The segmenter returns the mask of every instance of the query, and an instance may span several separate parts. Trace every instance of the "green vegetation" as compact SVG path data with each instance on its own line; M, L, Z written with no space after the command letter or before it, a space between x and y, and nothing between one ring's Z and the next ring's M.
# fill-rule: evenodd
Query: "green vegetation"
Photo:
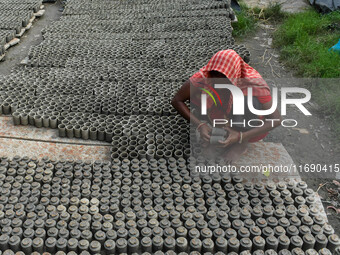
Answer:
M257 22L264 21L269 21L275 23L282 21L287 15L287 14L281 11L281 6L278 4L272 4L267 7L263 9L259 8L254 8L252 9L248 7L243 3L240 3L241 11L235 12L238 19L238 23L233 23L233 37L239 37L244 36L253 32L256 27Z
M275 4L271 4L266 8L262 9L257 7L253 9L252 10L253 13L256 18L257 16L257 19L265 21L270 21L271 23L275 23L280 22L286 18L287 17L287 13L283 12L281 9L281 5L277 3L273 3Z
M281 60L289 67L295 70L298 75L305 77L310 77L331 78L340 77L340 55L333 52L329 52L328 49L337 43L339 39L340 29L340 12L335 12L325 15L320 14L313 10L305 12L289 15L278 28L274 35L274 46L279 48Z
M339 39L340 29L340 12L335 12L325 15L320 14L313 10L305 12L289 15L278 28L274 35L274 46L280 50L280 58L285 65L295 70L296 74L303 77L322 78L340 78L340 55L334 52L327 51L328 49L337 43ZM309 88L313 96L313 100L320 106L320 110L322 114L329 116L334 124L335 133L340 137L340 92L339 79L320 79L318 83L313 82Z
M235 37L239 37L244 36L252 32L254 32L254 28L256 27L256 22L257 22L256 18L252 15L251 10L246 5L242 4L241 5L241 11L239 11L235 13L237 17L238 21L238 22L232 24L233 28L233 36Z
M238 23L233 23L233 37L242 37L254 31L258 22L262 22L279 23L279 26L274 35L274 46L280 50L281 60L289 67L296 71L296 74L303 77L308 77L331 78L340 77L340 55L333 52L329 52L328 49L337 43L339 39L340 29L340 11L324 15L319 13L314 10L310 10L295 14L289 14L282 12L280 4L274 4L264 9L256 8L251 9L241 2L241 11L236 13L238 19Z
M312 78L340 78L340 55L334 52L327 50L339 41L340 29L340 12L333 12L325 15L321 14L314 10L310 10L294 14L287 14L281 11L280 5L276 4L264 9L257 8L251 9L244 5L241 5L242 11L236 13L240 23L233 24L234 29L233 34L236 37L244 36L255 30L257 22L268 22L279 25L273 37L273 44L280 52L280 59L285 65L293 70L298 76ZM318 82L312 81L306 85L313 95L312 98L320 107L320 112L331 119L333 121L336 134L340 137L340 92L339 79L320 79Z

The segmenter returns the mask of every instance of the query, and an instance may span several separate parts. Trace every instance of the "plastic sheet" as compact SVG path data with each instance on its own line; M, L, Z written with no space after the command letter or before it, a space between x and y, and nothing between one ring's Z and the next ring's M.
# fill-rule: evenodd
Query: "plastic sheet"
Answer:
M326 13L338 10L340 10L340 0L309 0L310 4L312 5L321 12Z

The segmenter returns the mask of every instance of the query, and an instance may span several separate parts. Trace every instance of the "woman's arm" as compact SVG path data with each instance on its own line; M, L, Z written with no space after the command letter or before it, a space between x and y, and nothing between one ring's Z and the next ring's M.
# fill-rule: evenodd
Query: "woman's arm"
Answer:
M282 118L278 110L276 109L273 113L267 116L264 118L270 120L271 121L268 121L264 121L264 126L260 127L253 128L245 132L242 132L242 142L247 142L252 138L256 137L265 133L281 125ZM228 127L227 129L229 133L229 134L228 138L224 141L219 141L222 145L222 147L226 147L232 144L239 142L240 138L240 132L236 131L233 129ZM272 105L272 101L271 101L264 104L262 104L263 108L261 109L266 110L270 109ZM271 120L274 120L276 121L272 121Z
M190 100L190 95L194 95L195 93L199 93L199 90L193 86L190 86L190 82L188 79L177 92L171 102L172 106L177 110L179 114L187 120L194 125L198 127L199 125L199 130L204 141L209 141L210 139L210 135L211 129L207 126L209 125L202 125L201 121L195 116L191 113L189 109L185 103L188 100Z

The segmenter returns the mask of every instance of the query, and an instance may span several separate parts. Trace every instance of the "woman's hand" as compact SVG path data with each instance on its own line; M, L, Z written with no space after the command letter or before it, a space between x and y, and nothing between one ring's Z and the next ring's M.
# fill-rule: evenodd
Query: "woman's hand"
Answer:
M191 113L188 107L185 103L186 101L190 100L190 97L193 96L200 95L200 89L196 88L195 87L190 85L191 84L189 80L187 80L177 92L173 98L171 102L172 106L178 111L178 113L192 124L196 126L198 126L201 122L195 115Z
M200 126L198 130L200 134L201 139L206 143L209 143L211 134L211 128L206 124L202 124L204 125Z
M223 147L224 148L229 146L233 144L238 142L240 138L240 132L238 131L236 131L229 127L225 127L225 128L228 132L228 136L226 140L224 141L220 141L218 142L222 145L219 147Z

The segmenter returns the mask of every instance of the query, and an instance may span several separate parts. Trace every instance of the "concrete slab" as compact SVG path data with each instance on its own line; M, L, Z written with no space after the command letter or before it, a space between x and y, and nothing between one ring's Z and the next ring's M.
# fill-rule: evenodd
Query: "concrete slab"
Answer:
M13 121L11 116L0 116L0 137L8 138L31 140L49 142L63 143L70 144L90 145L105 146L110 146L110 144L106 142L78 139L76 138L72 139L66 138L62 138L58 136L57 129L41 128L37 128L33 126L24 126L20 125L16 126L13 125Z
M301 180L298 172L296 171L295 164L291 157L281 143L261 142L254 143L250 144L247 151L235 164L238 169L244 171L245 169L253 172L244 173L244 176L254 178L278 180L282 180L286 178L293 179Z
M300 12L308 8L311 8L309 4L306 0L274 0L276 1L268 0L245 0L244 3L248 6L252 8L257 7L261 8L265 8L269 6L271 4L279 3L281 5L281 9L286 12L293 13Z
M252 178L262 178L268 179L268 177L273 178L296 178L300 176L296 170L295 172L295 166L294 162L289 154L281 143L265 142L261 141L259 142L249 144L246 153L242 155L240 159L233 163L233 169L245 176L247 179ZM206 156L206 160L211 160L210 155L217 155L222 156L222 151L215 151L213 149L203 152ZM263 173L268 169L274 169L273 173L265 175ZM281 169L285 170L284 172L276 169ZM287 169L292 171L287 171Z
M85 160L110 160L109 154L110 156L109 150L111 149L107 146L103 146L72 144L66 144L50 142L40 141L27 140L11 138L0 138L0 156L5 156L11 158L17 155L24 156L41 158L46 157L53 159L62 159Z
M44 157L55 158L75 159L86 160L109 160L110 156L110 144L105 142L77 139L60 138L57 134L57 130L44 128L38 128L31 126L13 126L12 117L8 116L0 116L0 156L14 157L16 155L22 155L40 158Z
M298 171L294 162L289 154L281 143L265 142L261 141L259 142L249 144L248 148L246 153L242 155L240 159L235 162L230 166L228 164L224 165L220 163L214 167L214 165L208 165L208 172L221 172L222 174L226 173L231 175L236 174L241 176L246 180L254 182L261 181L265 182L270 181L278 182L282 180L290 180L301 181ZM203 152L207 155L206 160L210 160L209 155L215 155L219 153L221 158L221 152L212 151ZM200 171L207 172L203 167Z
M242 165L251 163L254 164L271 164L275 165L286 164L292 164L294 163L292 159L281 143L276 143L259 141L261 142L250 143L247 151L240 159L237 163Z

